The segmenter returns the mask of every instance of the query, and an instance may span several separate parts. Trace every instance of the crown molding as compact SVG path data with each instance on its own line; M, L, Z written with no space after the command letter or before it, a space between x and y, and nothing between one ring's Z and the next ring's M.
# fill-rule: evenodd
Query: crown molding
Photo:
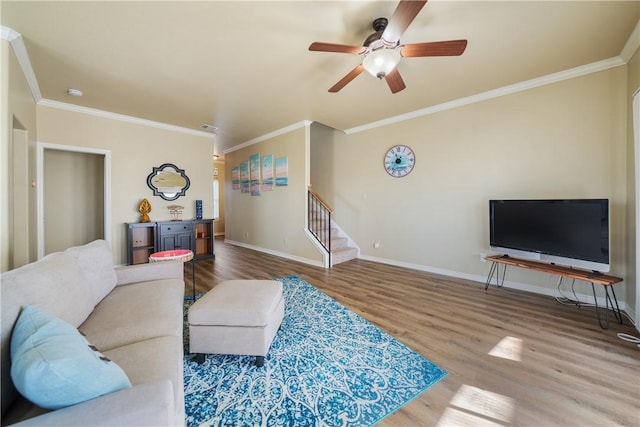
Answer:
M384 119L344 130L348 135L369 130L436 113L480 102L550 84L605 70L623 65L626 63L620 56L604 60L567 70L499 88L462 98L435 105L418 110Z
M625 62L628 62L638 49L640 46L640 20L639 20L626 43L621 52L620 56Z
M182 127L126 115L67 103L47 99L43 99L37 104L40 106L48 107L67 111L90 115L98 117L120 121L140 125L176 132L213 139L215 135L211 133Z
M27 83L31 91L32 97L36 103L40 101L42 97L35 74L32 67L28 53L21 34L8 27L1 26L0 31L2 39L9 41L13 49L15 55L20 65Z
M15 38L20 37L20 33L19 33L12 29L8 27L4 26L0 26L0 38L7 41L12 42Z
M235 146L227 149L223 151L223 155L264 141L290 132L301 128L310 126L314 122L309 120L303 120L293 124L274 131L255 138Z

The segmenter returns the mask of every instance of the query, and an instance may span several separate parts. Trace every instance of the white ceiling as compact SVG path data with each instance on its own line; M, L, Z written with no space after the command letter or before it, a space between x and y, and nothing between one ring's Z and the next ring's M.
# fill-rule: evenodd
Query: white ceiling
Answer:
M1 1L1 23L22 35L43 98L199 130L203 123L218 125L217 152L303 120L314 120L344 131L358 126L621 55L626 44L638 46L640 35L634 30L640 18L640 1L429 1L403 36L401 44L464 38L469 41L466 51L461 57L404 58L398 67L408 88L393 95L386 84L365 73L334 95L326 90L362 61L361 56L307 51L312 41L360 45L372 31L371 24L376 17L390 17L398 2L358 1L281 1L105 2ZM71 98L65 91L71 87L83 90L83 98Z

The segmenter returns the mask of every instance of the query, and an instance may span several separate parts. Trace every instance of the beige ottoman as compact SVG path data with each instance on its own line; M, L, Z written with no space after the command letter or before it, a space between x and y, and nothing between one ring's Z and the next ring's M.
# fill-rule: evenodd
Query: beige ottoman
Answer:
M281 282L268 280L231 280L220 283L193 304L188 310L189 336L189 351L196 354L197 363L203 363L206 354L256 355L256 366L261 366L284 316L284 301Z

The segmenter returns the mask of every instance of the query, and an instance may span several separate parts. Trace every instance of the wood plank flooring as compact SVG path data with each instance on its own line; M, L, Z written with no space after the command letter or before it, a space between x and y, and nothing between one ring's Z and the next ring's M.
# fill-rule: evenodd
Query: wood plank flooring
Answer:
M635 336L640 335L625 317L624 325L617 324L611 313L611 328L603 331L598 325L593 308L562 305L550 297L493 286L485 293L484 284L361 260L349 261L327 270L228 244L216 238L215 260L196 262L196 292L204 292L226 279L269 279L296 274L449 372L447 377L381 422L379 426L482 426L640 426L640 350L637 345L620 340L615 333L622 332ZM185 287L188 294L192 292L191 265L185 265Z

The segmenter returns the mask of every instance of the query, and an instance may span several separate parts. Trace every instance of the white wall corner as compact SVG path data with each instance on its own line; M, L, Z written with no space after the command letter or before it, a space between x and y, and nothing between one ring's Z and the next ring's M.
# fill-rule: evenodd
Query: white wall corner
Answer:
M626 64L635 53L640 46L640 20L639 20L626 43L621 52L620 56Z

